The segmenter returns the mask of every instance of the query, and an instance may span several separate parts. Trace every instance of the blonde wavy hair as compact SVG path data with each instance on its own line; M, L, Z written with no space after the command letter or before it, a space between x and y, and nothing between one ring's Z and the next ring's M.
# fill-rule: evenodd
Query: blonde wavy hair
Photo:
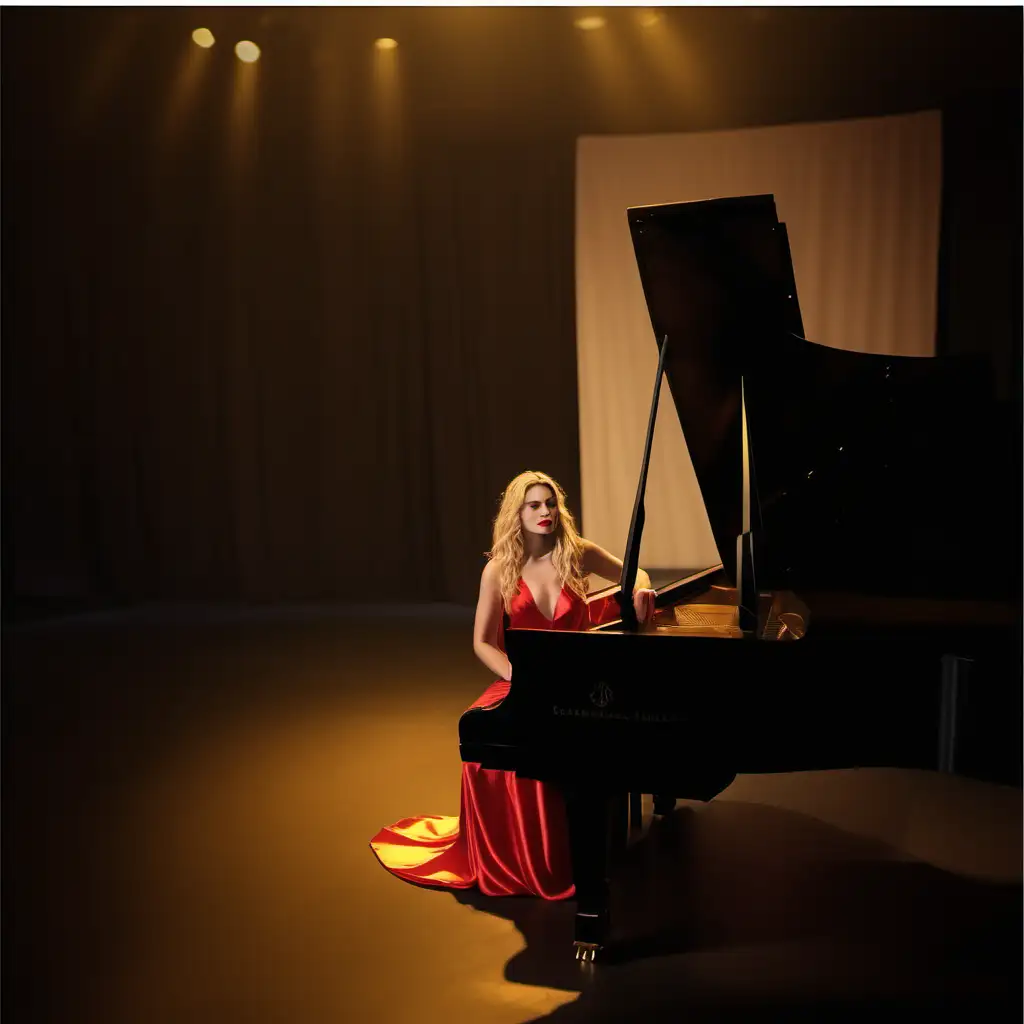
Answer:
M586 586L582 568L583 544L571 513L567 507L564 489L551 477L540 471L525 471L514 478L506 487L502 496L499 511L493 522L492 547L486 555L497 564L500 588L504 609L509 612L513 599L519 591L519 583L525 558L520 514L530 488L536 485L543 485L550 488L556 498L558 513L552 562L563 585L582 598L586 598Z

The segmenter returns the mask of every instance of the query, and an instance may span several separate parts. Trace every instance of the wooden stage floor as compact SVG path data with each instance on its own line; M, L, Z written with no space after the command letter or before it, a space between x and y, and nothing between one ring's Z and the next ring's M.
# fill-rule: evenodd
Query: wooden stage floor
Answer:
M869 770L741 777L710 805L682 805L672 818L651 826L650 805L613 896L624 961L582 975L571 957L572 905L425 890L402 883L380 868L367 843L380 826L416 813L457 814L459 795L458 715L491 680L471 652L469 613L463 609L249 610L181 608L8 626L3 634L3 1007L18 1024L322 1024L368 1020L391 1024L561 1022L861 1021L883 1008L940 1020L1019 1021L1021 982L1021 790L931 773Z

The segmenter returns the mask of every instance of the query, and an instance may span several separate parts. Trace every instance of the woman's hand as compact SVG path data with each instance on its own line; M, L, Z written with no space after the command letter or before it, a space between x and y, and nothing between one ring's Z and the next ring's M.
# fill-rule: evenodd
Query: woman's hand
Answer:
M633 602L637 618L640 624L643 625L653 618L655 610L655 600L656 594L655 590L647 588L635 588L633 595Z

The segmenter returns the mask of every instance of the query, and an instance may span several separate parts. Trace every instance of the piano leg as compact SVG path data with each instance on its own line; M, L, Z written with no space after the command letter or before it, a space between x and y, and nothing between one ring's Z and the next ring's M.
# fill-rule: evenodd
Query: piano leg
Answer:
M639 831L642 827L642 794L638 792L630 792L628 798L629 802L630 828L632 830Z
M658 794L654 794L654 799L653 814L659 816L666 816L672 814L676 805L676 798L672 795Z
M591 964L607 941L610 923L609 893L610 843L610 828L615 826L614 806L617 802L611 793L586 789L582 785L564 788L577 911L574 926L574 942L577 961Z
M626 792L616 793L612 800L610 809L609 856L610 860L609 873L615 873L625 854L628 846L629 826L629 796Z
M966 687L969 683L972 660L952 655L944 655L941 660L940 714L938 744L937 771L951 774L955 772L959 730Z

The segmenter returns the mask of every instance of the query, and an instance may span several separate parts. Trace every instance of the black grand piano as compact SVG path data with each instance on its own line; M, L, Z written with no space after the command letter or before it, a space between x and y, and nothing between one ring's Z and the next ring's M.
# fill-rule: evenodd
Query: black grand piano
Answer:
M619 595L621 619L586 633L508 630L504 641L515 672L510 693L497 708L470 710L460 720L461 759L556 783L565 793L577 903L576 958L591 961L609 940L610 836L622 825L623 796L647 793L707 801L723 791L738 773L788 772L869 765L953 771L971 692L994 650L1011 651L1019 628L1019 581L999 538L1020 531L1015 510L989 501L992 461L979 456L979 444L992 448L983 411L990 407L986 366L962 359L892 357L835 350L805 339L786 232L770 195L633 208L626 212L660 358ZM654 624L638 629L631 602L644 523L644 493L662 375L678 413L719 552L720 564L681 571L658 589Z

